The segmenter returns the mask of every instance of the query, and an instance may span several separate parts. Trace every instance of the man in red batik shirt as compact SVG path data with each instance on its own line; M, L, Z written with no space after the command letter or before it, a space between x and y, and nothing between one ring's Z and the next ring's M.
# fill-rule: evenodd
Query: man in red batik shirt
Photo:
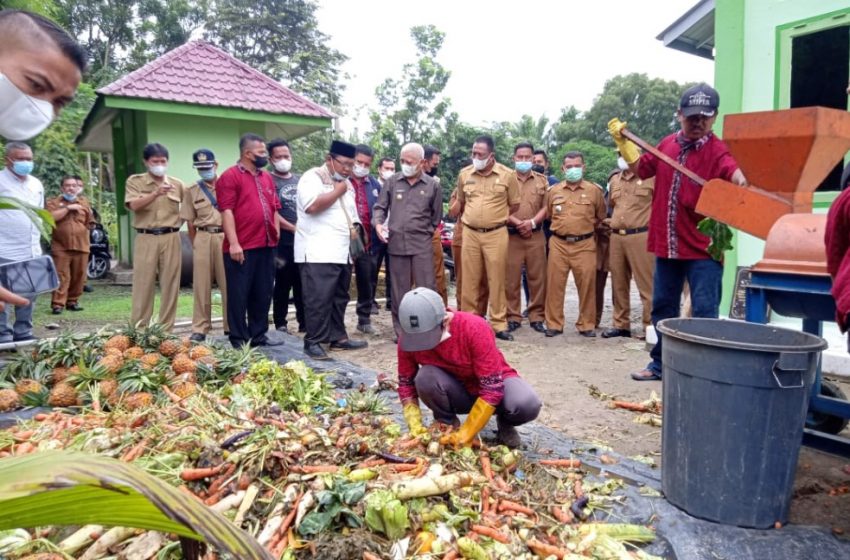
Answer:
M454 446L468 446L494 413L497 418L499 443L515 448L521 446L521 439L515 427L533 420L538 416L542 402L533 390L506 361L496 345L492 329L485 319L472 313L447 311L439 294L427 288L417 288L404 295L398 310L398 318L401 328L398 349L399 396L403 407L403 413L411 433L416 436L425 432L418 400L422 400L433 413L436 422L457 428L441 438L441 443ZM460 425L456 414L468 414L466 421Z

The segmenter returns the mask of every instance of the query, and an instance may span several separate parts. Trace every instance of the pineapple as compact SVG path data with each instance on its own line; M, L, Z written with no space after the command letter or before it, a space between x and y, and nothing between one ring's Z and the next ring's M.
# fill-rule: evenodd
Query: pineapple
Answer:
M199 367L204 366L208 371L212 372L216 369L218 362L217 358L212 355L207 356L203 356L197 359L196 362Z
M56 407L68 407L78 405L79 401L79 395L75 387L71 383L63 382L55 385L51 390L48 399L48 405Z
M121 370L124 365L124 359L122 354L108 353L97 361L97 365L105 369L109 374L116 374Z
M102 398L108 400L113 396L118 394L118 381L114 378L110 377L98 382L100 394Z
M148 392L137 392L128 395L123 401L125 406L131 411L149 407L155 402L152 394Z
M191 348L192 344L190 337L186 336L185 336L181 338L181 343L184 349L187 350Z
M31 393L41 393L44 389L42 383L34 379L28 378L21 378L15 384L15 391L21 396Z
M172 357L183 349L183 345L179 340L172 338L167 338L161 342L158 348L160 354L167 357Z
M191 359L188 355L180 354L175 357L172 363L172 370L178 375L188 373L194 373L197 367L196 362Z
M123 353L123 357L128 360L135 359L140 359L145 354L144 349L139 346L132 346Z
M189 351L189 356L191 359L196 361L203 357L207 357L213 355L212 349L207 346L203 345L198 345L193 347Z
M59 365L53 368L51 376L51 383L54 384L60 383L68 379L71 374L69 368Z
M132 343L130 337L124 334L115 334L104 343L104 350L108 352L111 349L116 349L122 354L131 347Z
M172 391L178 396L182 398L186 398L193 395L197 392L198 388L197 384L191 381L179 381L172 384L171 387Z
M15 390L6 388L7 389L0 389L0 412L5 412L19 408L21 405L21 397Z
M163 358L162 354L156 353L145 353L140 359L141 366L145 369L153 369L160 363Z

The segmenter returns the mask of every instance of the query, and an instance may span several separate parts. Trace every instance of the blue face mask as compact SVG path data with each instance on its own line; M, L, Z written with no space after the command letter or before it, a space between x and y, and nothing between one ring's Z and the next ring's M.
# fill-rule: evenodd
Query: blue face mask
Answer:
M12 167L13 172L17 175L22 176L27 176L33 171L34 165L32 161L14 161Z
M515 162L515 169L520 173L524 174L529 172L532 168L532 162L524 161Z
M568 182L574 183L578 182L582 179L583 175L583 169L580 167L573 167L565 170L565 177Z
M74 202L72 201L76 200L77 196L76 194L62 193L63 198L67 201L70 202Z
M207 169L203 170L199 170L199 174L202 180L209 182L215 179L216 175L215 169Z

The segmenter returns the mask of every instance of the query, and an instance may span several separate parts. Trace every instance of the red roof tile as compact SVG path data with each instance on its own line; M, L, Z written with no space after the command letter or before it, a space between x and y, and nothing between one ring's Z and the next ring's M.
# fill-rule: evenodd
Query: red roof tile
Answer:
M319 105L308 100L216 47L204 41L191 41L169 52L118 80L98 90L99 93L111 96L140 98L163 101L225 107L282 114L330 118L334 115Z

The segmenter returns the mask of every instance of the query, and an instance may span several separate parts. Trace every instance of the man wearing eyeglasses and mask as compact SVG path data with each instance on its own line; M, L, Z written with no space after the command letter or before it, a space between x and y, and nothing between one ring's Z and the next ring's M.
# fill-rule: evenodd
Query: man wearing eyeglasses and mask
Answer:
M310 358L323 360L329 358L321 344L330 343L330 350L352 350L367 347L366 341L349 339L344 323L345 309L350 298L349 293L351 279L350 252L349 248L352 240L352 226L359 223L353 188L348 178L353 171L356 148L352 144L333 140L324 165L309 170L303 174L297 188L297 228L294 247L295 260L299 265L302 280L306 329L304 340L304 352Z

